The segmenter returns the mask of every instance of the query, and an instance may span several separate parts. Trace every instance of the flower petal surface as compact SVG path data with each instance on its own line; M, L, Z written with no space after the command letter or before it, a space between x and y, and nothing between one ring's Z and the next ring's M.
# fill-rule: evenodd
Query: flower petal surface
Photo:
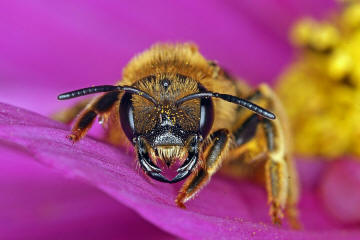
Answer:
M17 152L25 152L37 161L51 168L59 170L67 176L79 178L106 192L114 198L133 209L145 218L162 229L183 238L237 239L241 238L262 239L302 239L306 238L353 239L360 237L360 231L349 228L343 228L338 223L330 221L313 190L317 188L308 183L304 185L300 209L305 230L301 231L287 230L286 226L280 228L270 224L267 214L266 194L263 188L249 182L230 179L222 176L216 176L197 198L189 202L187 210L179 209L173 202L178 186L170 185L148 181L136 168L132 157L113 147L101 141L87 137L78 143L73 145L65 137L68 132L68 126L58 123L34 113L5 104L0 104L0 131L1 145L13 149ZM307 177L306 171L301 170L309 167L305 165L300 168L303 178ZM309 183L315 180L313 175L309 174Z

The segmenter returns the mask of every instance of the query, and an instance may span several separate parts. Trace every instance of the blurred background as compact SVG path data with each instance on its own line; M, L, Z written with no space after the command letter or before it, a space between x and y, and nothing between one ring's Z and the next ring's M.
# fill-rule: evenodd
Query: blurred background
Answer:
M253 83L273 81L291 58L292 49L288 40L288 30L292 23L302 15L322 16L335 5L332 1L326 0L313 2L309 0L300 3L296 1L272 2L267 5L265 0L254 3L250 1L199 1L195 2L187 1L178 2L156 1L131 1L126 2L110 1L103 3L96 1L57 1L53 2L43 1L1 1L1 10L1 71L0 100L45 114L50 113L60 105L54 97L60 92L97 84L111 84L120 79L123 67L135 54L144 50L156 42L162 41L179 42L190 41L198 44L202 53L208 58L216 60L233 73Z

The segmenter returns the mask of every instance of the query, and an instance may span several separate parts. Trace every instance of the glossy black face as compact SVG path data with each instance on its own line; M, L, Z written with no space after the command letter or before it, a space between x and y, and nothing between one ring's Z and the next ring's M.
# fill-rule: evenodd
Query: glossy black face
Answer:
M203 139L205 139L211 130L214 119L213 103L211 98L205 98L194 101L178 108L170 104L165 106L159 105L146 106L144 114L140 114L142 123L135 122L140 120L136 115L131 94L125 93L121 100L119 111L122 128L128 138L136 148L139 162L145 173L154 179L159 181L172 183L180 181L189 176L199 160L199 149ZM161 173L161 169L155 165L154 153L158 153L162 148L169 149L169 154L175 159L170 159L170 166L172 160L179 159L183 156L187 156L182 161L182 165L177 169L178 173L176 177L171 180L166 179ZM197 116L188 116L188 114L197 114ZM190 104L198 104L196 107ZM165 86L170 83L164 82Z

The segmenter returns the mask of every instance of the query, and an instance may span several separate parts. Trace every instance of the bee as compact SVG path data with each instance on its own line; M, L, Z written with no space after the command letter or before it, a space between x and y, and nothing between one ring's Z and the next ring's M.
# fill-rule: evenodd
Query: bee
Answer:
M263 182L267 190L272 222L281 224L284 209L294 227L297 220L297 205L298 186L295 169L285 140L286 130L280 119L281 107L276 97L268 86L264 84L253 90L243 82L235 80L214 62L206 60L200 53L196 45L185 42L185 44L156 44L148 50L133 58L123 70L122 80L114 85L95 86L60 94L57 99L63 100L96 93L105 92L102 96L92 99L78 116L69 136L70 141L77 142L85 135L98 115L105 125L106 137L109 142L116 145L123 146L130 142L134 147L138 164L147 176L157 181L172 184L186 179L174 201L180 208L185 208L185 203L199 193L219 169L230 174L252 177ZM163 175L164 168L177 165L176 176L170 179ZM74 116L80 106L76 106L62 114Z

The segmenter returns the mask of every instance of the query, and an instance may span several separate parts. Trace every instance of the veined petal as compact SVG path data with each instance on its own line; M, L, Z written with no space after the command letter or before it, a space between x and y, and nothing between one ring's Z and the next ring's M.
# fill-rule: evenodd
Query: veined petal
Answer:
M33 113L4 104L0 104L0 128L1 146L24 150L34 159L50 167L61 171L68 176L80 178L108 193L114 198L135 210L151 222L165 230L183 238L205 238L218 239L219 237L229 239L249 238L258 239L302 239L306 238L347 239L355 239L360 237L360 230L332 230L339 225L328 220L321 208L314 192L310 189L305 187L300 205L303 221L307 230L301 231L293 231L275 227L270 224L267 216L266 195L261 187L245 181L237 181L217 176L211 182L194 201L189 202L187 210L179 209L173 202L176 192L172 185L149 182L136 170L131 156L127 156L119 150L102 142L87 137L77 144L73 145L65 138L68 127Z
M30 151L13 144L6 143L0 140L1 167L0 182L0 216L0 235L2 240L13 239L51 239L55 238L62 239L119 239L126 236L136 239L173 239L174 237L164 232L141 217L136 213L92 186L73 179L65 178L57 172L49 169L32 160L33 156Z

